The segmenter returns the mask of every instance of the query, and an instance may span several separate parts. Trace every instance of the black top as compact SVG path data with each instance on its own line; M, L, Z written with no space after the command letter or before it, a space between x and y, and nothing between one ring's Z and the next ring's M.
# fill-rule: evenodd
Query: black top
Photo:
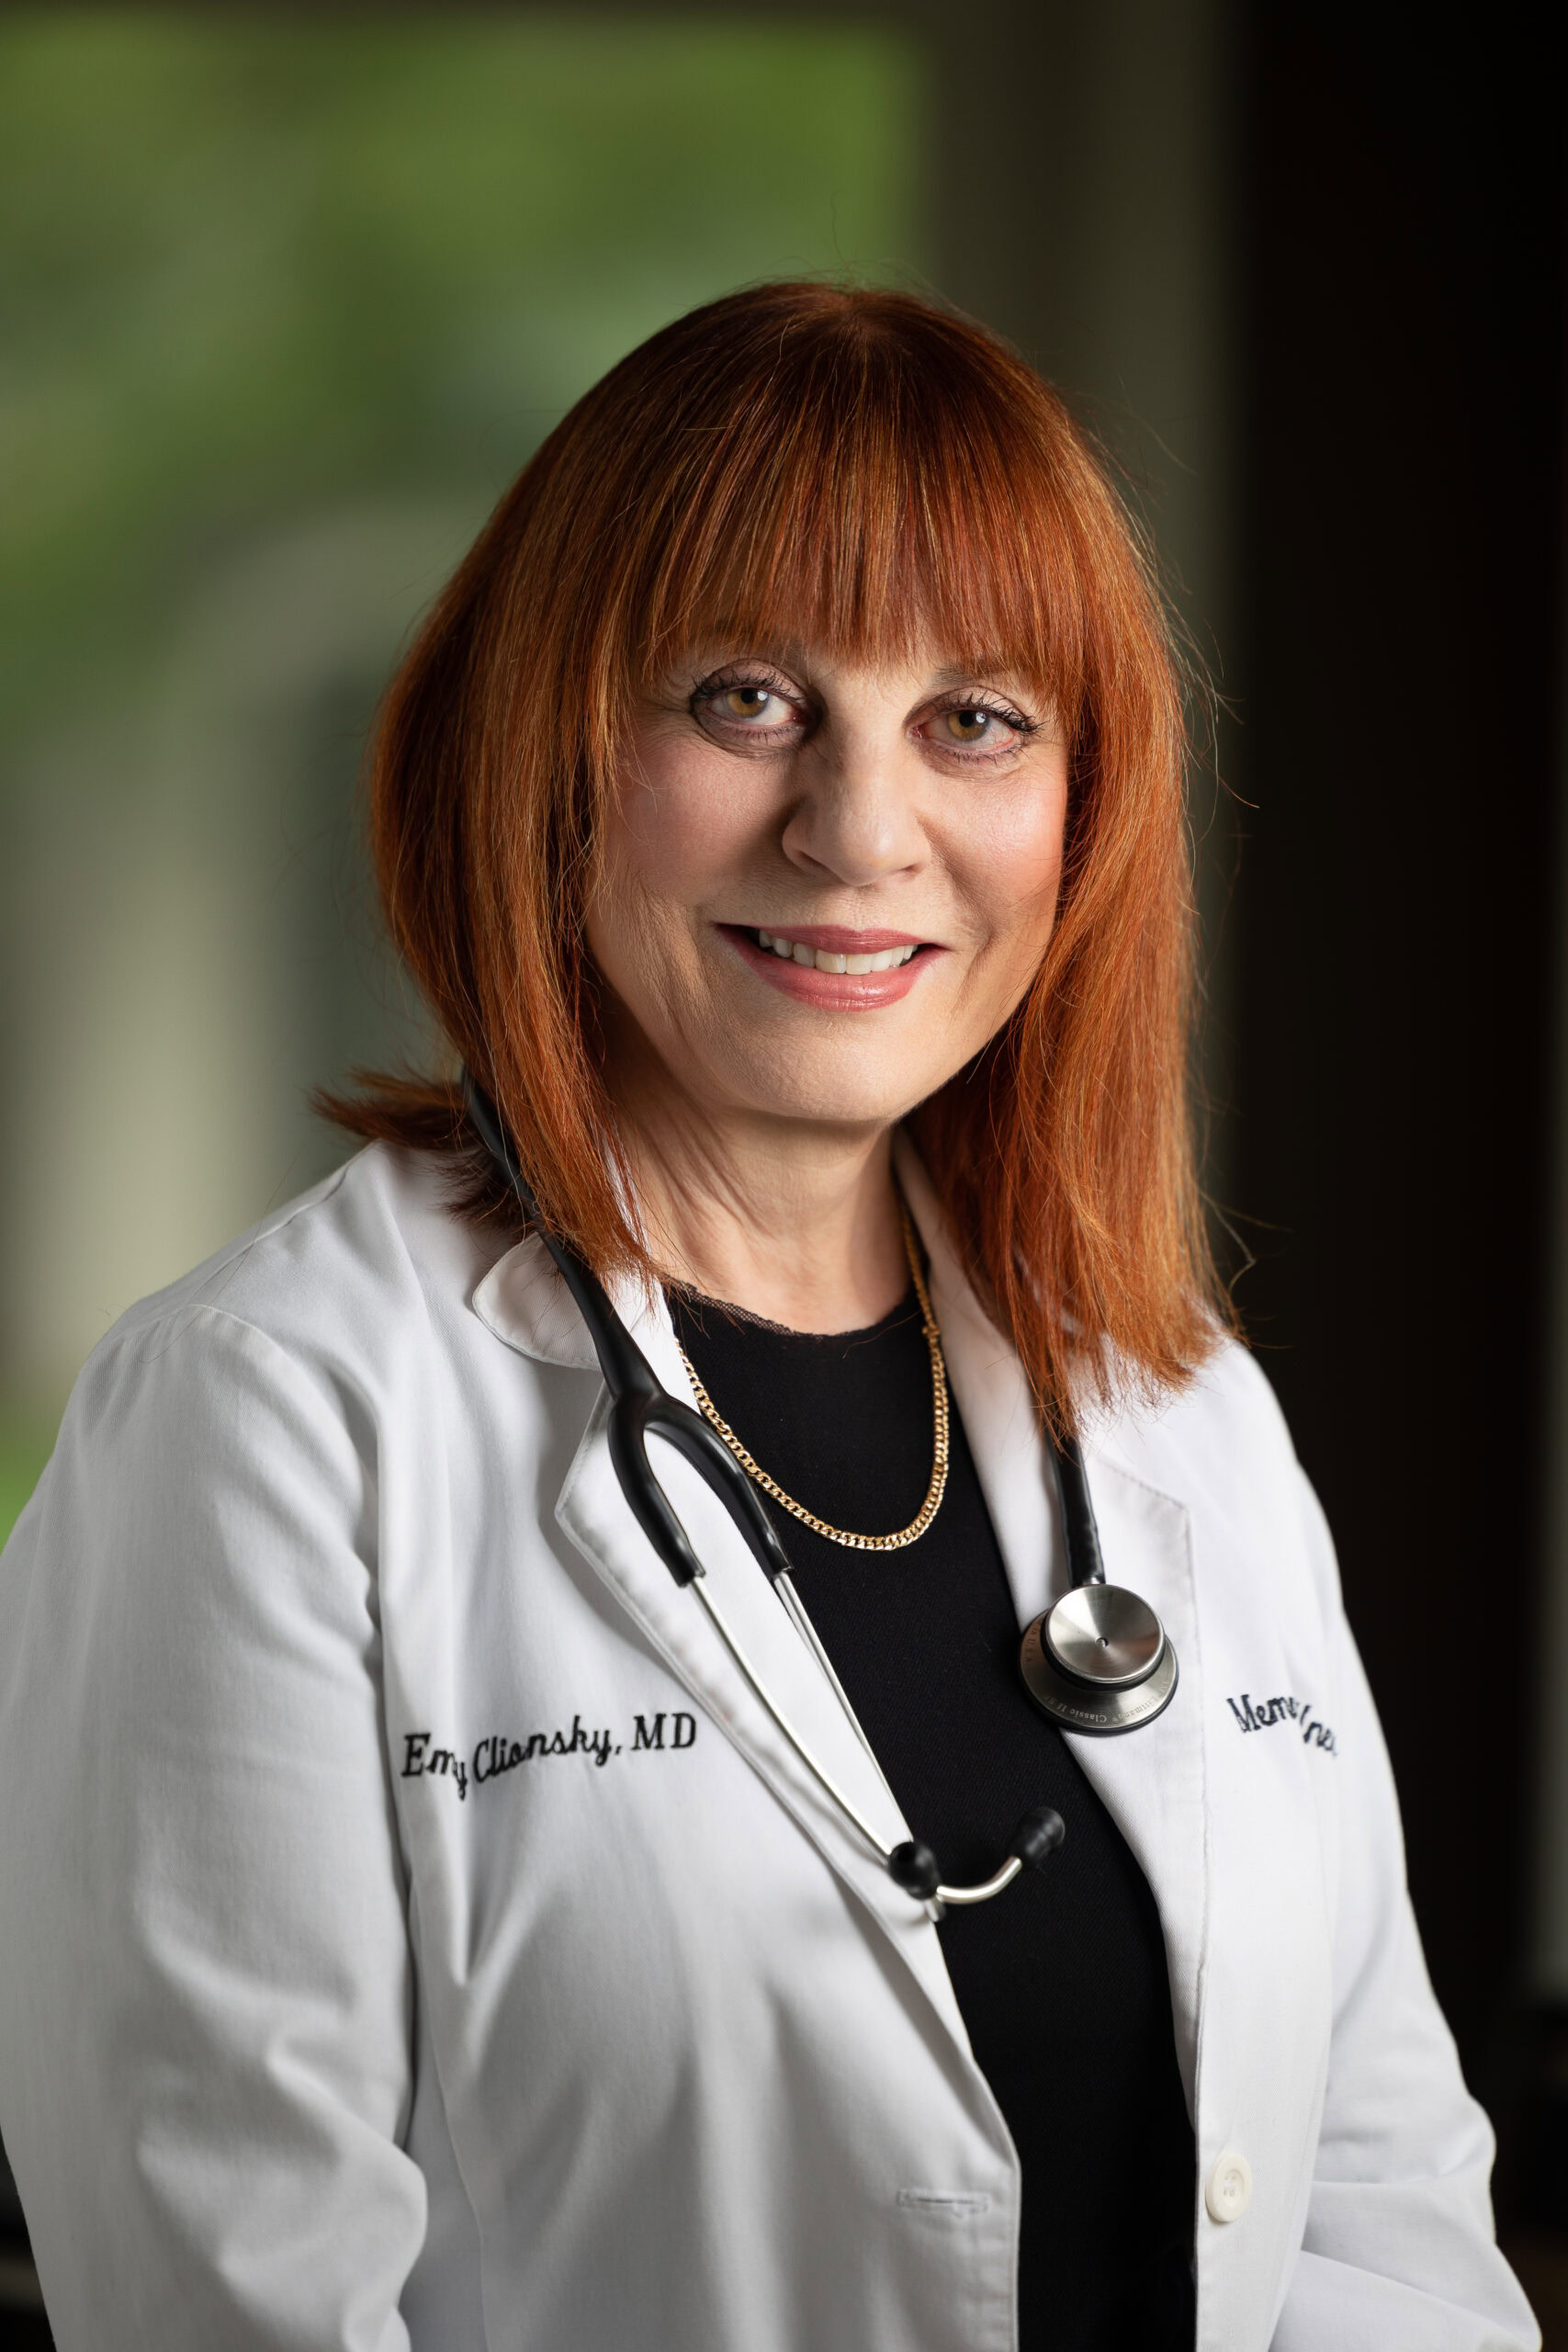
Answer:
M955 1404L947 1491L932 1524L912 1546L885 1553L849 1550L820 1537L767 1498L804 1602L915 1837L931 1845L950 1883L977 1881L997 1868L1021 1814L1039 1803L1055 1806L1067 1826L1063 1849L990 1903L949 1912L940 1927L943 1953L972 2045L1020 2150L1023 2188L1020 2297L1021 2352L1191 2352L1195 2148L1179 2077L1161 1923L1141 1870L1057 1730L1033 1709L1020 1678L1018 1614ZM682 1294L671 1298L676 1331L719 1412L784 1491L835 1526L869 1534L896 1531L916 1517L931 1477L933 1426L929 1354L913 1285L898 1308L869 1329L829 1336L791 1332Z

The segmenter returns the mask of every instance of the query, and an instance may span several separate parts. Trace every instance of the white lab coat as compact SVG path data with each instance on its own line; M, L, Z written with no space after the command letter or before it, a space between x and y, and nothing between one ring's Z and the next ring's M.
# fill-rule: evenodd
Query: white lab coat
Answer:
M537 1244L498 1250L450 1213L432 1166L378 1147L114 1328L80 1377L52 1462L0 1569L0 2107L60 2352L1009 2352L1014 2342L1019 2162L971 2052L932 1926L825 1804L626 1508L607 1453L602 1387L581 1322ZM1232 1346L1175 1402L1105 1419L1085 1449L1110 1574L1156 1604L1180 1655L1179 1693L1152 1727L1074 1748L1145 1871L1164 1922L1179 2058L1196 2129L1198 2345L1213 2352L1499 2352L1540 2340L1521 2293L1490 2242L1489 2140L1430 1994L1404 1893L1396 1806L1375 1718L1342 1615L1331 1546L1264 1379ZM919 1162L902 1149L951 1373L1022 1623L1061 1586L1063 1544L1021 1366L965 1288ZM667 1486L773 1693L889 1841L909 1834L811 1657L712 1497L666 1453ZM689 1396L663 1306L637 1314L637 1336L671 1391ZM1085 2034L1113 2036L1116 2014L1085 2011ZM1126 2165L1140 2163L1140 2118L1125 2116Z

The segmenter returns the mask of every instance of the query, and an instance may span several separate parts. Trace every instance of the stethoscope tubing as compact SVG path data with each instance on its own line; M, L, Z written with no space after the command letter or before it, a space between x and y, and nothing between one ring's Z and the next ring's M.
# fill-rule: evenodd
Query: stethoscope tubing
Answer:
M933 1853L915 1839L889 1847L775 1700L727 1617L648 1454L650 1435L671 1443L720 1500L819 1665L868 1758L887 1788L875 1755L795 1588L787 1555L750 1478L704 1418L663 1387L590 1266L553 1234L542 1217L497 1108L465 1069L462 1085L468 1118L568 1286L592 1340L610 1399L606 1433L613 1465L628 1508L677 1586L693 1590L723 1646L795 1758L878 1862L936 1918L947 1905L973 1905L991 1899L1012 1883L1026 1862L1041 1867L1066 1835L1060 1815L1043 1806L1023 1816L1002 1862L987 1880L964 1887L943 1882ZM1107 1585L1093 1509L1078 1446L1070 1436L1055 1441L1071 1591L1091 1613L1089 1669L1067 1668L1052 1656L1051 1615L1027 1629L1023 1663L1026 1686L1043 1712L1069 1728L1117 1732L1161 1713L1175 1688L1175 1657L1153 1612L1134 1596ZM1100 1661L1094 1634L1131 1610L1152 1627L1161 1672L1154 1688L1155 1665L1117 1673ZM1143 1706L1130 1705L1126 1687L1148 1679L1152 1684ZM1079 1688L1079 1699L1064 1707L1057 1682ZM1097 1699L1089 1696L1097 1679L1107 1685ZM1082 1644L1083 1626L1068 1629Z
M891 1865L896 1849L879 1837L841 1785L820 1761L768 1689L705 1578L692 1589L741 1675L794 1753L844 1816L854 1826L871 1853L885 1869ZM991 1879L972 1887L954 1887L939 1881L928 1901L942 1905L972 1904L987 1900L1010 1884L1023 1866L1021 1859L1010 1855ZM790 1583L791 1613L822 1663L827 1657ZM829 1667L829 1679L874 1766L876 1761L836 1676Z

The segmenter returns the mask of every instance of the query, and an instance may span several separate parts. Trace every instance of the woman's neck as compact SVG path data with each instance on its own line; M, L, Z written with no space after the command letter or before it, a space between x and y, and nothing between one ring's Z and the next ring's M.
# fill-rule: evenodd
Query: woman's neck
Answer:
M668 1101L621 1106L623 1133L651 1256L661 1276L790 1329L823 1332L861 1329L882 1319L901 1299L909 1280L887 1130L844 1129L823 1123L726 1118L700 1121L688 1106Z

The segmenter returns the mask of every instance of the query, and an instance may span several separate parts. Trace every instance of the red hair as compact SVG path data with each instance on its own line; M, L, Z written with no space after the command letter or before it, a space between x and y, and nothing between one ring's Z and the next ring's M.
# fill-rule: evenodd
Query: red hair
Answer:
M632 352L577 403L525 467L433 610L386 695L373 748L370 826L389 930L452 1044L503 1109L545 1216L602 1272L653 1273L616 1191L626 1175L601 1063L583 912L596 880L602 819L639 689L697 639L807 640L850 660L902 654L929 634L957 664L1018 670L1055 704L1071 746L1066 851L1057 922L1035 981L998 1038L915 1113L909 1125L972 1276L1056 1427L1129 1373L1151 1391L1186 1378L1229 1321L1208 1253L1194 1169L1188 1087L1194 920L1182 801L1185 748L1181 684L1151 565L1114 492L1056 394L1007 347L974 323L902 293L783 282L727 298L682 317ZM365 1078L361 1095L325 1103L353 1131L448 1154L460 1164L471 1213L504 1214L505 1203L476 1157L454 1082Z

